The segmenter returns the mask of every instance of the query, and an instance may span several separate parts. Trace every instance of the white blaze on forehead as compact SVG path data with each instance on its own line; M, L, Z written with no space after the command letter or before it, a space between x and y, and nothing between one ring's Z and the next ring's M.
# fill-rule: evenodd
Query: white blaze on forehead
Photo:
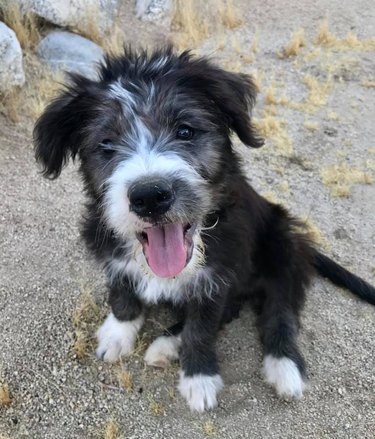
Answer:
M120 80L118 80L111 84L109 88L110 92L110 96L120 101L121 103L125 108L127 112L135 113L134 112L134 111L136 104L136 100L134 94L124 87Z

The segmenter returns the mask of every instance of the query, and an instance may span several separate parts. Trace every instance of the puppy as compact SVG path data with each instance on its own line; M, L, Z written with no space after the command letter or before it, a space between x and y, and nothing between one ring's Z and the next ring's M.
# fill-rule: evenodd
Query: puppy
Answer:
M214 344L220 327L238 315L241 304L248 299L258 315L257 323L264 352L263 372L266 380L282 398L301 398L304 389L305 363L296 342L300 313L311 276L316 273L349 290L368 302L375 304L375 289L313 248L307 237L299 231L299 224L280 206L269 202L257 194L248 183L230 138L233 131L247 147L258 148L263 144L251 124L250 114L255 100L255 86L249 76L227 72L203 58L195 58L187 51L177 56L170 47L150 54L126 49L122 56L106 58L100 68L99 78L95 81L75 74L64 92L49 105L36 124L34 135L36 158L43 166L45 177L57 178L68 159L78 157L88 202L83 223L82 235L88 247L103 267L108 279L111 312L97 333L98 340L97 357L112 363L131 352L144 319L144 306L168 302L176 313L176 324L153 342L146 352L146 364L159 366L178 358L181 365L179 389L192 410L203 411L217 406L217 394L223 386Z

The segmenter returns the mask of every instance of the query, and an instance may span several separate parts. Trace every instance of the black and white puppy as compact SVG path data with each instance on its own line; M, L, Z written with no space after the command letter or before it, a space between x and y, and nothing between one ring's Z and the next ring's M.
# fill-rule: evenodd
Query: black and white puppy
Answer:
M82 233L87 245L103 266L108 278L112 311L98 331L97 357L112 362L131 352L144 319L144 305L169 302L177 314L176 324L153 342L146 352L146 364L159 366L179 357L181 365L179 389L192 410L202 411L217 406L217 392L223 387L214 345L220 326L237 316L242 302L249 299L257 313L260 338L264 348L263 372L266 380L283 397L301 397L304 389L305 365L296 342L300 313L309 279L316 272L349 289L370 303L375 304L375 289L315 250L283 208L265 200L252 189L244 176L239 158L233 150L230 135L234 131L245 145L256 148L262 145L251 124L250 113L255 100L255 87L250 77L225 71L203 58L194 58L187 51L177 56L170 47L150 54L127 49L121 57L107 57L100 69L100 76L96 81L73 74L67 89L48 106L36 125L34 135L37 160L43 164L45 176L56 178L69 158L78 156L88 201Z

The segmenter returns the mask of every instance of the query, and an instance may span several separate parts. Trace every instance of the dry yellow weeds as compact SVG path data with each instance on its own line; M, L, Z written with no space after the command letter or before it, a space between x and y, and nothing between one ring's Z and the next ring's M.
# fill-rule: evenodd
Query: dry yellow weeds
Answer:
M356 51L371 51L375 50L375 38L364 40L359 40L357 36L350 32L345 38L341 39L337 38L331 31L330 32L328 19L326 18L321 22L317 36L314 44L322 46L326 48L333 49L339 51L345 51L349 50Z
M40 31L37 16L30 12L23 12L19 3L6 0L0 0L0 21L2 21L15 32L22 48L27 49L34 48L40 39Z
M330 188L332 196L343 197L349 197L352 184L373 184L373 178L372 173L364 171L355 167L350 167L345 163L340 164L337 164L326 167L321 170L321 176L322 182Z
M99 24L101 20L100 14L99 3L92 2L87 9L85 22L81 24L81 28L79 33L85 37L98 44L102 44L104 33L100 28Z
M151 397L149 397L150 409L152 415L155 416L161 416L165 414L165 408L162 403L161 403L157 401Z
M281 204L281 203L277 196L274 192L270 191L263 191L265 192L261 192L261 196L265 198L268 201L274 204Z
M326 104L330 93L332 88L332 82L329 77L326 82L319 82L317 79L310 75L306 75L303 80L303 82L309 90L307 97L302 101L298 102L292 101L285 97L279 100L280 104L296 110L302 111L311 114L315 113L320 108Z
M78 359L81 360L85 359L93 351L95 342L95 332L101 319L101 314L100 309L92 295L91 289L84 288L72 315L72 323L74 330L74 342L72 348Z
M297 227L297 229L304 233L307 233L312 242L322 247L326 250L329 250L331 247L331 245L322 232L319 228L311 218L310 216L306 215L300 219L300 226L302 227Z
M217 429L215 425L212 421L206 421L202 426L203 434L206 436L213 436L217 433Z
M286 122L274 116L264 113L261 119L254 118L253 121L254 126L257 131L262 137L271 139L276 146L277 150L281 155L286 156L290 156L293 152L293 148L292 141L285 127L286 126Z
M134 384L132 375L126 370L122 367L118 370L117 375L118 384L125 389L128 393L132 392L134 388Z
M361 82L361 84L363 87L370 88L375 88L375 81L373 80L365 80Z
M259 93L261 89L263 77L264 77L264 74L258 70L255 69L250 72L250 76L251 76L257 92Z
M320 82L314 77L310 75L306 75L303 80L304 84L309 88L309 94L306 100L306 103L316 107L320 107L326 104L328 96L331 90L332 86L330 79L325 82Z
M120 436L120 429L118 424L114 419L110 419L107 423L104 428L103 435L103 439L118 439Z
M289 186L288 181L284 180L285 181L280 182L277 186L280 192L287 193L291 192Z
M175 45L180 49L196 47L210 35L216 33L223 34L223 28L227 28L232 29L240 25L242 22L237 14L233 0L209 0L202 2L199 0L176 0L174 15L172 19L172 28L176 33L173 37Z
M276 97L276 89L274 83L272 83L268 88L266 91L265 98L265 104L268 105L274 105L278 104L278 101Z
M309 121L305 121L304 123L304 127L310 131L315 131L319 129L319 123L317 122Z
M257 32L254 37L251 46L251 50L254 54L258 53L259 49L258 47L259 41L259 36L258 32Z
M19 110L21 105L21 88L15 87L3 96L1 96L0 103L0 110L8 119L14 123L18 123L20 120Z
M233 0L225 0L217 1L217 0L212 4L217 7L222 24L229 29L233 29L239 26L243 23L239 16L237 11Z
M118 19L114 21L109 31L104 32L99 25L101 19L100 16L99 6L97 4L93 4L89 10L86 22L83 30L80 31L81 34L100 45L106 52L116 55L123 53L125 41L125 36L122 28L119 23Z
M15 88L9 93L1 98L0 109L12 122L19 122L21 119L25 123L31 122L24 119L28 117L34 122L40 115L49 101L53 98L62 87L65 80L63 72L52 72L44 65L40 61L36 56L28 51L24 52L24 61L26 76L26 84L21 88Z
M335 112L332 111L327 113L327 117L328 119L337 121L339 118L338 114Z
M5 407L11 404L12 399L10 394L9 387L8 385L4 383L0 383L0 407Z
M202 41L208 37L209 33L208 20L206 14L206 7L204 12L199 7L197 0L186 1L184 0L176 0L175 11L172 21L172 25L173 29L177 30L179 34L175 38L175 44L181 49L198 46L197 45Z
M292 34L291 40L278 56L283 59L291 57L296 56L299 54L303 47L307 46L306 45L304 29L302 29L302 28Z

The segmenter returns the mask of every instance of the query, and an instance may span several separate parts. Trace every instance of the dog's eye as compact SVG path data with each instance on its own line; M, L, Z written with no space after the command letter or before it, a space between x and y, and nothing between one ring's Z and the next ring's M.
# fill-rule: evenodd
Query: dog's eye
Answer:
M186 125L180 125L177 130L176 137L181 140L189 140L193 137L194 133L194 130L190 127Z
M102 153L106 156L111 156L115 152L115 148L114 150L111 139L103 139L99 144Z

